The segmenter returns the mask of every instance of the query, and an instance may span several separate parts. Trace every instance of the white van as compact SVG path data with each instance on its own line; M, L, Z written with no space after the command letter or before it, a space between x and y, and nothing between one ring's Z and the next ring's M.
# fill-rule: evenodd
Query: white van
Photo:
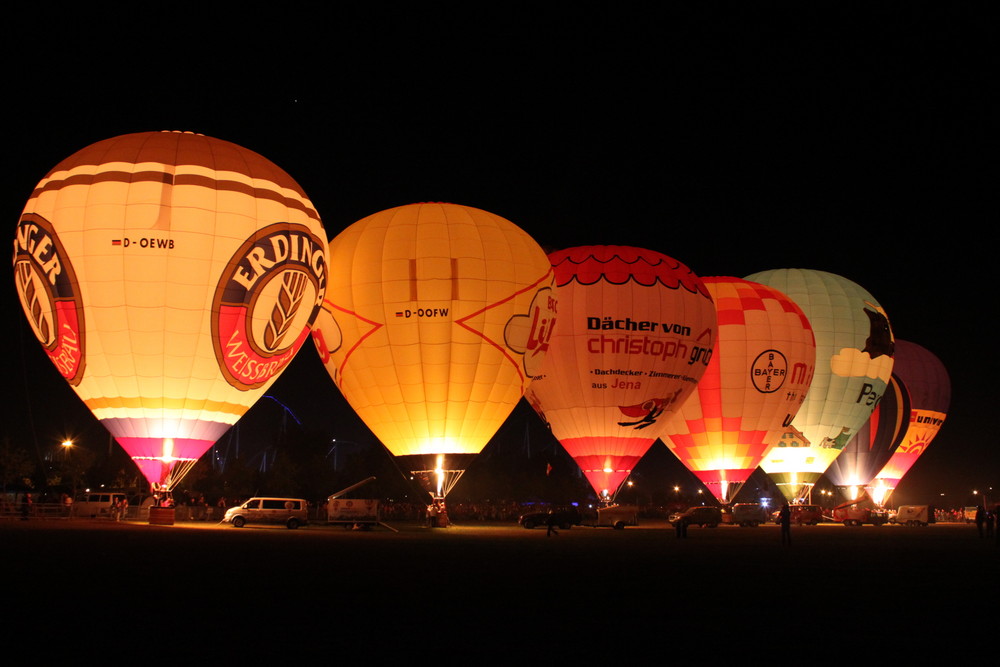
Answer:
M239 528L249 523L283 524L290 529L295 529L307 523L308 513L307 501L303 499L263 497L255 497L248 500L239 506L227 509L223 521Z
M75 516L95 518L100 517L111 517L111 509L117 501L118 503L127 498L127 494L123 492L115 492L103 491L101 492L87 492L79 494L74 501L72 511Z

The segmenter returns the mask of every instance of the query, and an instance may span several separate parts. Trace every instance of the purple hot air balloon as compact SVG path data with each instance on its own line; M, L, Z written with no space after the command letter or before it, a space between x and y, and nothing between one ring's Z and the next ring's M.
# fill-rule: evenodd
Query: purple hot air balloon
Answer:
M894 489L937 434L943 423L950 404L951 394L950 378L944 366L936 356L918 344L897 339L894 372L901 379L909 394L911 408L908 427L896 451L872 482L871 489L877 501L880 495L885 496Z

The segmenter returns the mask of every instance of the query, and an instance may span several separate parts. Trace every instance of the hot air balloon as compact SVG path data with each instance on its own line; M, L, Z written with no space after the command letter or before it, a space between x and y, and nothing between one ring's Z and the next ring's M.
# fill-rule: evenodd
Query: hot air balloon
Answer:
M712 277L703 279L718 313L718 337L710 363L695 392L666 423L664 442L721 502L729 503L798 411L805 398L814 371L816 348L811 326L800 308L789 298L774 288L737 278Z
M709 363L716 330L715 308L701 280L686 265L658 252L625 246L586 246L550 253L559 292L560 312L541 377L535 379L525 396L568 453L573 457L600 498L611 501L629 473L659 435L664 421L691 393Z
M840 488L847 500L857 499L890 458L902 440L908 426L911 410L909 393L894 371L884 395L868 420L857 432L842 452L825 472L825 476L836 486ZM897 341L894 369L899 367L899 341Z
M302 345L319 310L326 283L326 238L318 213L294 179L265 158L232 143L192 133L150 132L119 136L90 145L57 165L35 188L19 221L14 244L14 274L19 297L32 329L57 369L136 463L148 481L166 495L194 463L272 384Z
M352 224L330 242L331 273L326 298L314 335L317 349L332 379L358 415L401 464L413 472L435 499L443 499L473 458L482 450L516 405L544 358L555 317L556 302L550 265L538 244L512 222L483 210L444 202L406 205L377 213Z
M950 378L944 366L936 356L925 348L909 341L897 340L894 373L902 379L910 397L910 413L902 440L889 460L876 476L869 491L877 502L884 502L938 433L944 421L950 404L951 392Z
M790 426L762 461L761 468L769 474L789 501L802 500L811 494L812 487L868 418L885 392L892 370L893 356L893 335L883 308L864 288L843 277L822 271L801 269L779 269L749 275L746 279L773 287L790 297L804 312L812 325L816 342L816 369L805 401Z

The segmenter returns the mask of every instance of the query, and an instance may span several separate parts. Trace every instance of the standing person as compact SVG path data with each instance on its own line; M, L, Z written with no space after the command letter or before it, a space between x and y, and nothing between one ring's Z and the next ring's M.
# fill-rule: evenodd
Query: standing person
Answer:
M779 512L779 521L781 533L781 541L783 545L790 545L791 541L790 536L791 514L789 505L786 501L782 506L781 510Z
M128 517L126 515L129 504L127 498L123 496L121 499L119 507L119 512L117 520L124 520Z
M547 537L553 535L558 536L558 532L556 529L556 517L553 511L550 510L546 520L547 528Z
M985 509L982 504L976 507L975 517L975 521L979 534L980 538L984 537L984 525L986 518L986 514Z
M21 517L22 520L28 520L29 516L31 512L33 501L30 493L25 493L22 498L21 511L22 516Z

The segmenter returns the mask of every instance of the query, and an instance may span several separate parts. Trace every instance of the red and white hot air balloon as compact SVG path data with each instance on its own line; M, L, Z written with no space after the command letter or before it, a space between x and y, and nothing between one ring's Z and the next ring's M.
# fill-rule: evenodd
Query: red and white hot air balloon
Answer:
M715 309L702 281L685 265L659 252L626 246L586 246L550 253L559 295L559 316L540 375L529 388L526 398L581 469L600 498L610 501L641 457L660 434L665 419L691 394L709 363L716 332Z

